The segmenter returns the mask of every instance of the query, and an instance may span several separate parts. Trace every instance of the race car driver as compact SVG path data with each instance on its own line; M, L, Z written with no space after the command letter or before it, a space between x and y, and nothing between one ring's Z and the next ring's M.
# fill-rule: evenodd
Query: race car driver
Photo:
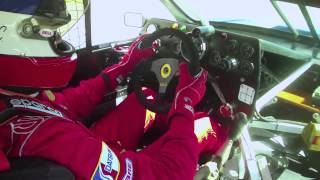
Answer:
M35 156L52 160L70 169L78 179L192 179L195 172L198 156L197 140L194 131L194 116L193 108L201 99L204 95L207 72L203 70L197 78L193 78L189 73L185 64L180 65L180 77L173 104L168 115L169 129L162 137L144 149L138 152L131 150L130 146L111 141L109 136L103 137L96 127L104 127L96 124L90 130L83 126L80 119L88 115L108 91L112 90L119 84L119 79L124 78L141 59L154 55L153 48L139 49L138 45L143 40L144 36L139 37L131 46L128 52L119 63L107 68L98 76L83 82L77 88L69 88L57 93L42 89L60 88L66 86L74 71L76 63L76 56L72 52L72 46L59 38L56 28L66 24L70 18L67 12L67 6L60 3L66 3L60 0L54 1L44 0L42 1L21 1L21 6L17 7L17 1L6 1L0 4L1 29L0 52L0 87L0 112L0 170L7 170L10 166L5 157L14 157ZM112 130L118 134L135 135L124 131L132 125L127 124L123 130L114 128L111 122L105 129L104 134L113 134ZM108 122L111 118L104 118L100 122ZM114 137L116 141L122 138Z

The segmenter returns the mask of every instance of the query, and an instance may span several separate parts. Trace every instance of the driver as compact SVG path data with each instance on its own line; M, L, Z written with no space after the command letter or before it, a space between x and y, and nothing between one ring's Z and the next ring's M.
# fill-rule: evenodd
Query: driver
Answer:
M27 157L34 156L52 160L70 169L78 179L193 179L200 149L194 131L194 107L202 98L206 89L207 72L204 70L195 78L190 75L186 64L181 64L179 68L180 76L172 106L166 118L168 128L164 135L150 145L138 152L134 151L138 148L136 143L141 135L140 130L146 130L145 121L137 121L133 114L124 120L114 117L118 114L126 114L126 104L122 105L123 113L120 106L116 111L116 115L109 115L88 129L82 124L81 119L91 113L96 105L101 102L105 94L115 89L141 59L152 57L155 53L153 48L140 49L139 45L145 36L143 35L133 42L126 55L122 57L119 63L106 68L97 77L81 82L78 87L65 89L57 92L53 92L47 89L58 89L67 85L76 67L76 56L71 45L60 38L57 29L63 25L67 26L71 19L67 4L64 0L41 0L37 1L21 1L19 5L14 1L0 2L0 15L1 19L0 32L0 147L0 170L8 170L11 166L5 157ZM128 99L134 104L136 97L131 95ZM141 106L137 105L137 112ZM89 3L84 0L83 4Z

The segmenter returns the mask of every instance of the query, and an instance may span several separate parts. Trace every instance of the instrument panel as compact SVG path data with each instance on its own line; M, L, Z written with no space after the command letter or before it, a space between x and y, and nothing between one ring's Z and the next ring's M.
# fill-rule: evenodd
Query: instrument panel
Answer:
M210 75L208 82L212 85L208 87L209 91L215 91L217 94L212 97L205 97L210 101L212 101L209 107L216 107L212 110L221 114L220 118L223 118L226 109L229 114L240 112L244 112L249 116L253 114L255 101L257 97L257 94L260 82L260 68L262 52L261 51L259 40L255 38L219 31L214 32L216 33L210 35L205 38L205 42L207 47L206 52L201 61L202 67L208 70ZM220 112L222 107L224 112Z
M247 77L253 74L258 67L257 61L260 57L260 52L259 41L253 38L245 37L223 32L218 32L213 35L209 36L207 41L208 45L208 50L206 58L206 65L214 68L217 70L227 72L231 72Z

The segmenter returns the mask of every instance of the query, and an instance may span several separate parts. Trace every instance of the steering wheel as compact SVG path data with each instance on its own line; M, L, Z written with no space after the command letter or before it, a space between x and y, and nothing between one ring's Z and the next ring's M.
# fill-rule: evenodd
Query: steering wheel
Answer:
M153 42L157 41L159 46L156 51L156 55L150 58L144 60L135 67L132 74L132 84L134 91L137 96L140 103L150 110L157 113L167 113L171 106L171 102L165 102L165 95L168 90L168 86L177 72L179 71L179 64L183 62L181 59L187 60L188 67L190 74L194 76L194 77L198 75L201 69L199 60L198 53L190 37L189 37L184 33L178 30L166 28L165 29L161 29L148 36L141 42L140 47L141 48L151 47ZM156 78L158 85L157 95L154 100L149 100L143 92L141 80L145 74L150 72L154 74ZM180 47L181 51L180 55L175 54L167 47L162 47L161 37L175 37L181 40Z

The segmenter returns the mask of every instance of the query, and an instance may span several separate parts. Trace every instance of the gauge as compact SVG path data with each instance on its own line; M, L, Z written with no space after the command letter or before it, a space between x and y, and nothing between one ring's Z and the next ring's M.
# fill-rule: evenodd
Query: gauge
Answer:
M229 37L228 33L224 32L223 31L220 35L222 40L227 40Z
M241 47L240 52L242 57L246 59L251 58L253 55L255 50L254 49L250 44L246 43L244 43Z
M233 57L225 57L221 63L219 64L219 68L225 71L234 71L238 68L239 64L239 60Z
M249 74L253 73L254 69L255 68L253 63L249 62L245 62L241 64L240 67L240 73L247 76L247 75L251 75Z
M229 40L228 42L227 40L226 47L227 52L232 53L236 53L238 49L239 44L237 40Z
M213 66L216 66L221 63L222 60L220 52L218 50L215 50L211 51L209 59L209 64Z

